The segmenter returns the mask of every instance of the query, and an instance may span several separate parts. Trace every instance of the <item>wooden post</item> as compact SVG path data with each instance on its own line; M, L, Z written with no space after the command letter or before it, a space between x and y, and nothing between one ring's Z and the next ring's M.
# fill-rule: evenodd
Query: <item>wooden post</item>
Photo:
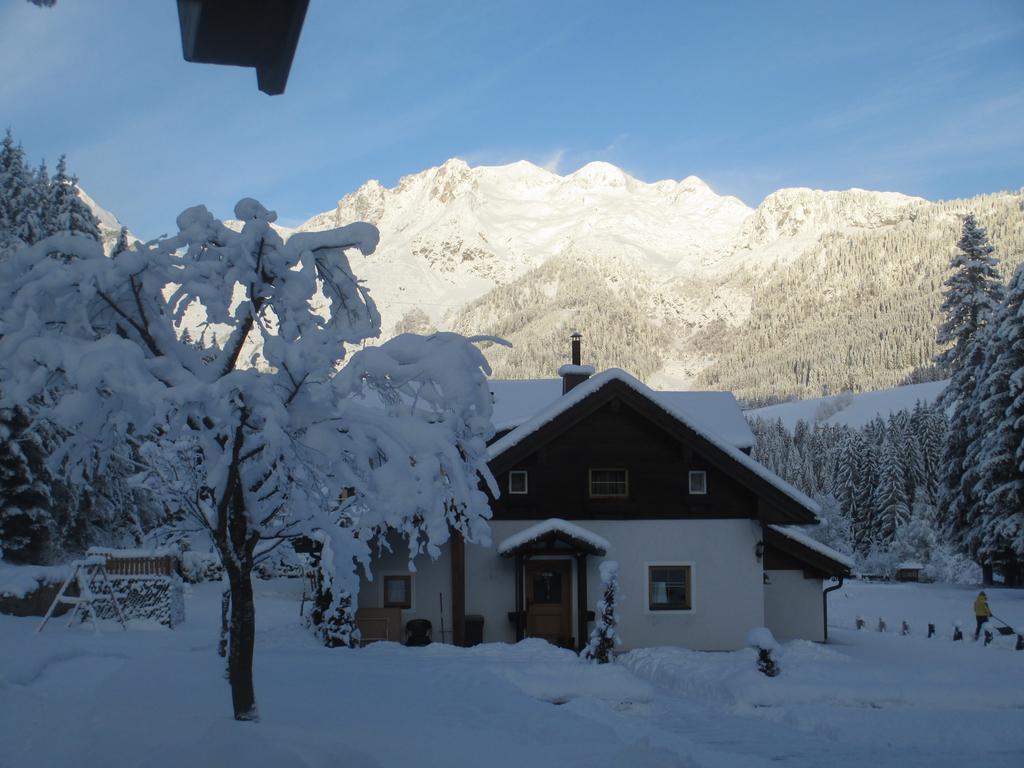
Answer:
M453 640L455 646L465 646L465 544L463 535L455 529L452 533L451 542L451 584L452 592L451 605Z
M587 610L587 554L582 552L577 554L577 639L576 648L579 653L586 645L588 639Z
M516 641L518 642L524 639L523 612L523 594L524 590L523 581L524 577L523 560L522 554L518 552L515 555L515 607Z

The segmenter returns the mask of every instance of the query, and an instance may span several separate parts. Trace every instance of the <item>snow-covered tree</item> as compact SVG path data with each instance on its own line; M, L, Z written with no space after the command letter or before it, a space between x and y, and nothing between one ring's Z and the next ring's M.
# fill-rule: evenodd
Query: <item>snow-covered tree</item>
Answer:
M44 228L40 216L40 200L37 181L26 165L23 148L15 142L9 129L0 145L0 255L20 245L31 244L44 236Z
M907 497L903 461L899 448L898 437L893 434L887 434L882 447L878 478L873 500L875 514L872 540L876 544L885 548L891 542L898 528L908 521L910 514L910 503Z
M618 620L616 614L616 603L620 599L618 579L619 566L616 561L603 561L599 568L602 586L602 598L597 604L597 622L582 653L584 658L593 662L603 664L611 661L613 649L622 642L617 633Z
M355 353L341 369L347 348L379 334L380 318L366 288L354 278L345 251L374 252L379 236L375 226L359 223L324 232L294 234L285 244L270 225L277 217L253 199L243 199L233 211L244 227L236 234L199 205L178 216L178 233L107 258L92 236L56 235L17 252L0 266L0 378L4 383L2 406L36 402L40 415L64 429L60 463L71 474L117 453L125 440L133 441L152 491L167 507L180 510L208 531L223 562L230 586L228 674L236 719L258 717L252 672L256 618L251 579L257 549L283 537L321 532L330 539L337 594L357 595L354 558L369 568L367 542L373 532L391 530L407 538L411 554L435 555L454 529L473 542L486 534L489 508L478 479L494 484L486 464L486 441L493 433L486 360L469 339L447 332L425 337L405 335ZM200 311L222 339L220 346L201 349L179 338L185 311ZM340 510L356 525L337 525ZM342 490L353 490L339 510Z
M949 263L953 273L945 282L944 298L941 308L945 318L937 333L937 343L953 345L937 356L936 363L955 373L968 363L972 343L1003 296L1002 279L997 268L998 260L993 256L994 248L989 242L986 230L978 225L973 215L967 215L964 220L958 250Z
M968 448L967 461L977 467L974 491L978 509L970 536L980 561L998 564L1008 583L1017 584L1024 576L1020 568L1024 560L1024 281L1024 269L1018 267L1009 283L1005 300L993 318L986 334L985 360L977 384L977 415L979 423L974 439Z
M122 252L129 250L130 244L128 237L128 227L122 226L119 231L118 237L111 250L110 256L113 258L117 257ZM186 328L184 333L188 333L188 329Z
M22 408L0 408L0 559L18 563L47 563L56 532L51 510L52 500L49 479L45 465L45 451L37 435L30 432L31 420Z
M80 235L100 241L99 222L78 194L78 178L67 174L66 156L62 155L59 159L55 174L49 185L46 216L47 234Z
M311 572L313 585L312 606L308 615L308 624L316 636L328 647L355 647L359 641L360 635L356 624L355 607L351 593L335 584L333 558L330 539L321 530L315 540L321 545Z

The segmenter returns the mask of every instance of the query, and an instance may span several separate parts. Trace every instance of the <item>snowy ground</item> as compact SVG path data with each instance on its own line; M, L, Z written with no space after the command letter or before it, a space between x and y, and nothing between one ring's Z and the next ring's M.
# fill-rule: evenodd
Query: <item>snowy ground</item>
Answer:
M357 651L320 648L297 623L296 582L259 582L256 680L262 723L233 723L220 659L215 655L218 585L191 587L187 600L188 622L176 631L109 631L100 636L59 625L35 635L38 620L0 616L0 765L4 768L63 766L233 766L290 768L448 766L609 766L653 767L706 766L1020 766L1024 761L1024 652L1014 652L1012 638L1001 638L992 646L950 640L954 620L971 630L973 589L933 585L851 585L831 595L832 645L786 644L781 675L771 680L755 672L752 651L713 654L664 649L633 651L607 667L591 667L540 641L462 649L440 646L416 649L380 644ZM995 614L1024 629L1024 591L988 590ZM859 614L872 629L883 615L891 628L887 634L852 629ZM924 638L927 622L936 623L939 637ZM913 635L899 637L899 624L909 620Z

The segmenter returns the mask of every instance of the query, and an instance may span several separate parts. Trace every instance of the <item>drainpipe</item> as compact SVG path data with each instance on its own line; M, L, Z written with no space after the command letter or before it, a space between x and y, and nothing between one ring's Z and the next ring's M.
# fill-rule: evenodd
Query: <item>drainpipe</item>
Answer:
M844 577L841 575L837 577L838 583L833 586L826 588L823 592L823 600L824 642L828 643L828 596L830 592L840 589L843 585L844 581Z

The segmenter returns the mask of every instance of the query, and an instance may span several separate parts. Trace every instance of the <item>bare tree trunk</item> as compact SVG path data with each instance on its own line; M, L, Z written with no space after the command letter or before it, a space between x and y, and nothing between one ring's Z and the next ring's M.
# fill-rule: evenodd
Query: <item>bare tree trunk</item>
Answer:
M255 632L255 612L250 568L240 568L233 564L227 568L230 588L230 628L228 648L228 678L231 690L235 720L258 720L253 679L253 667Z
M990 586L994 584L994 578L993 567L991 563L982 563L983 585Z
M230 602L227 671L231 691L235 720L259 720L253 678L253 666L255 635L255 610L251 577L253 569L255 548L260 537L250 529L245 497L241 482L240 471L245 414L241 424L235 431L232 450L232 458L225 493L219 505L220 514L215 538L229 580Z

